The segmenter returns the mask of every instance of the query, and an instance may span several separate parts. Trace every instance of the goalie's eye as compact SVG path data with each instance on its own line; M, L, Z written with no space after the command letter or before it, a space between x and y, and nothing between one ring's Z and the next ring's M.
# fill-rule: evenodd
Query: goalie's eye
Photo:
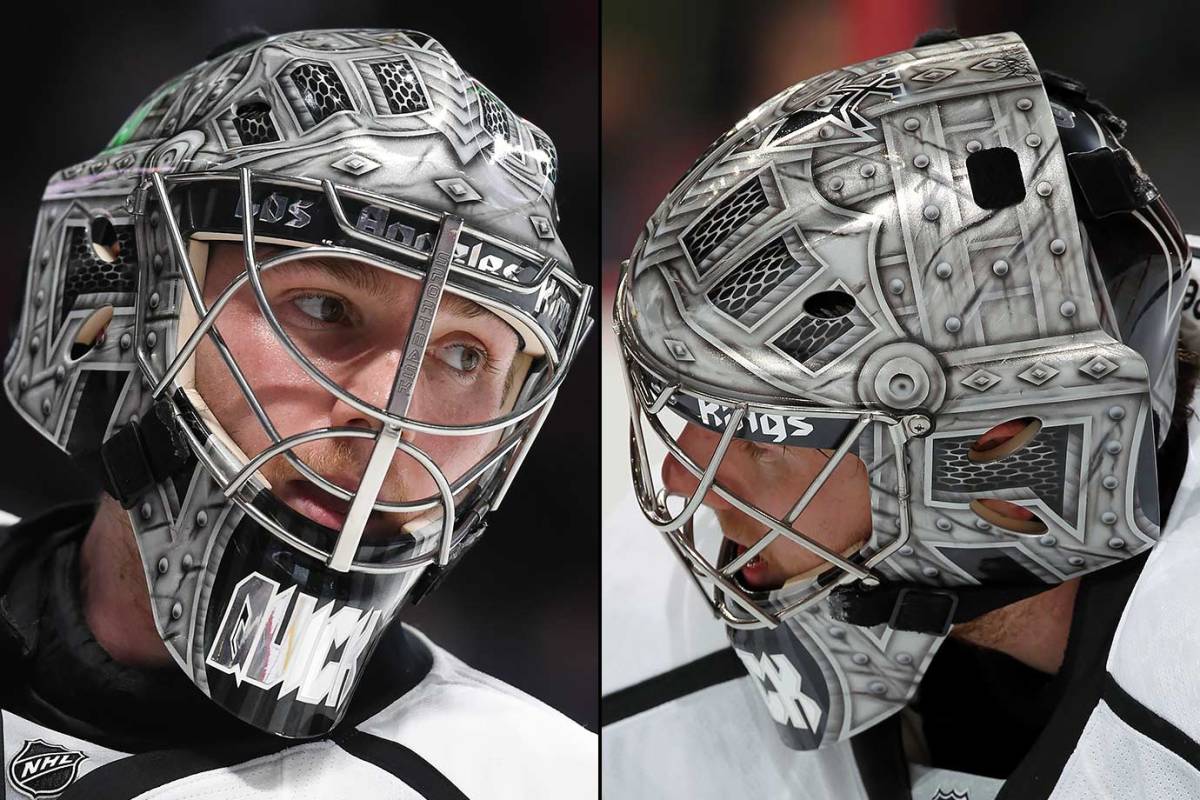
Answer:
M293 298L292 302L300 312L316 321L326 324L335 325L346 321L349 316L345 301L338 297L332 295L312 293L303 295Z

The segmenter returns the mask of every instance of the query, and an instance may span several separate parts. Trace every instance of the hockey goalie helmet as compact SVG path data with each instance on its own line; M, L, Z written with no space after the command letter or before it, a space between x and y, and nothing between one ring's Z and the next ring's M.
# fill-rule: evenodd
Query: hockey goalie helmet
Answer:
M555 148L548 137L465 73L435 39L409 31L332 30L274 36L215 57L161 87L137 110L100 156L51 177L38 218L23 315L6 367L5 389L27 421L92 471L129 512L145 569L156 625L173 659L205 694L248 723L291 738L320 735L336 725L377 642L403 602L424 596L481 532L530 446L587 329L589 288L577 280L557 232Z
M1169 427L1186 241L1152 184L1118 141L1124 125L1068 81L1042 77L1018 36L1003 34L924 46L828 73L791 87L757 108L706 152L656 209L625 267L616 297L615 322L629 386L633 481L643 512L663 534L727 628L786 743L808 750L852 736L905 706L950 626L1140 553L1159 535L1154 451ZM859 540L805 525L805 513L832 475L854 465L871 508ZM746 444L822 456L773 486L772 504L764 503L759 469L740 475L731 454ZM757 559L775 540L815 553L818 567L773 583L752 579ZM755 525L757 541L736 540L707 503ZM689 476L686 492L659 482L660 463Z

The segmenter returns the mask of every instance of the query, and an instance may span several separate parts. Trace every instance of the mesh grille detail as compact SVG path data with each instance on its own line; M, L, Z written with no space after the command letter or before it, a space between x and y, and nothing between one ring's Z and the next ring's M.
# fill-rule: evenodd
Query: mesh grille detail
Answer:
M346 91L335 70L330 65L317 63L301 64L291 72L290 76L298 91L301 99L313 118L315 124L319 124L334 113L353 109Z
M66 250L67 265L60 321L65 319L80 295L94 293L131 292L136 291L137 263L136 241L133 225L113 226L118 250L113 263L107 263L96 256L88 230L81 227L71 227Z
M514 122L508 109L488 90L479 84L475 83L476 93L479 99L481 112L481 123L487 133L494 137L499 137L510 143L514 143Z
M427 110L430 106L429 101L422 88L412 64L406 57L396 61L374 63L370 65L381 87L389 109L394 114L407 114Z
M730 316L739 319L760 300L778 286L801 265L789 253L783 238L777 238L749 256L709 290L707 297L713 304Z
M815 363L814 358L853 328L854 324L849 315L835 319L825 319L803 314L797 321L774 341L775 346L806 367L814 371L823 365Z
M697 267L721 242L755 215L768 207L768 201L760 179L755 177L709 209L682 238L683 244Z
M270 107L265 103L249 103L239 106L237 112L233 118L233 125L242 144L247 145L253 145L279 141L279 134L270 116Z
M936 440L933 445L934 457L932 489L935 493L974 494L992 492L996 490L1028 488L1060 516L1064 513L1066 467L1069 427L1042 428L1031 443L1011 455L991 462L977 463L969 461L967 453L977 437L951 438Z

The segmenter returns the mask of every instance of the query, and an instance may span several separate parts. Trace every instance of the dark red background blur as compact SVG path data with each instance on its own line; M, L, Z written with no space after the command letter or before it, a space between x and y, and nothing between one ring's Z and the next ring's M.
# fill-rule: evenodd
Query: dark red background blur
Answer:
M468 71L554 138L560 157L559 201L562 236L584 281L597 283L598 154L598 2L400 3L393 0L295 0L254 3L223 0L203 3L113 2L56 7L28 3L6 29L2 86L5 150L0 224L0 327L5 351L24 277L38 199L51 172L97 154L140 101L164 80L203 60L207 52L245 26L256 25L270 32L333 27L409 27L437 37ZM596 422L598 337L593 333L523 469L486 536L431 600L401 615L469 663L539 697L595 731L598 718L598 434ZM62 500L87 496L94 490L69 463L0 401L0 507L23 517Z

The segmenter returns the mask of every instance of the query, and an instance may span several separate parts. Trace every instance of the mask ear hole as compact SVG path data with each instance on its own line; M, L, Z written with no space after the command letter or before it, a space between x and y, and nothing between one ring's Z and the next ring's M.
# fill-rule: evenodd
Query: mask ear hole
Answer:
M983 520L995 526L1014 533L1036 535L1046 533L1048 528L1041 518L1024 507L1002 500L990 498L986 499L971 499L970 509Z
M70 351L70 361L77 361L88 355L95 346L103 342L107 328L113 317L113 306L107 305L96 309L85 319L78 329Z
M972 444L967 453L968 459L974 463L985 463L998 460L1017 452L1033 440L1041 429L1042 424L1039 419L1029 417L1007 421L995 426L983 434Z
M845 291L837 290L830 290L817 293L807 298L803 304L803 310L810 316L821 319L838 319L847 315L855 308L856 302L854 297Z
M97 258L106 263L113 264L120 252L120 247L117 237L115 228L110 220L106 217L97 217L91 221L89 233L93 250Z

